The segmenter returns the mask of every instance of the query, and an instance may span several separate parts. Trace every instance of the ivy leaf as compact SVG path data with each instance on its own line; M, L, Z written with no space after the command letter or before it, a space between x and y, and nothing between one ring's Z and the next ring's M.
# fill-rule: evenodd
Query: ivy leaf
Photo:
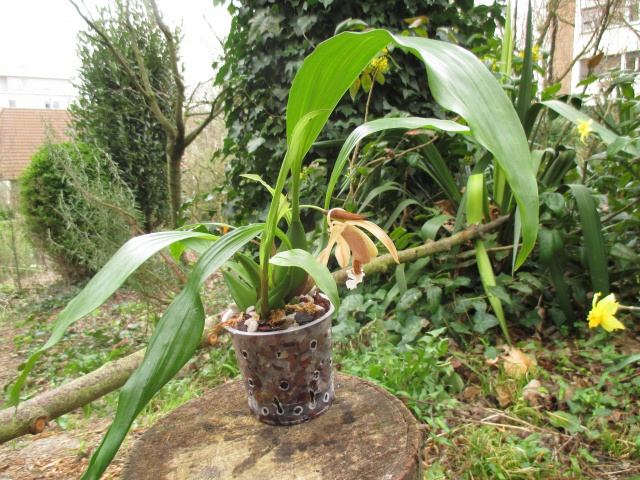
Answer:
M422 291L416 288L411 288L404 293L401 297L395 309L396 312L404 312L412 308L418 301L423 295Z
M473 317L473 330L479 333L483 334L489 329L494 327L500 323L498 319L494 315L484 312L476 312Z
M266 139L261 137L257 137L259 138L254 138L247 143L247 153L251 153L255 152L258 148L266 142Z

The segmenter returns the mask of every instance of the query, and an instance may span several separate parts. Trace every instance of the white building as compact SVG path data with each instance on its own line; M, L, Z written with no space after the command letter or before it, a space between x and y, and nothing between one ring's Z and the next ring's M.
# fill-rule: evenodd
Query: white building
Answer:
M56 109L67 109L76 96L76 91L69 78L43 77L16 73L6 74L0 70L0 108Z
M595 68L590 70L587 64L589 58L582 59L573 67L571 75L571 91L578 90L577 84L591 75L598 75L612 69L616 68L640 72L640 2L636 0L627 0L622 7L614 11L606 11L602 1L590 0L578 0L578 7L575 13L574 52L580 52L593 41L594 36L597 35L598 26L609 20L609 27L603 34L599 44L599 51L603 53L603 57ZM594 85L588 92L598 87ZM590 50L589 57L594 52Z

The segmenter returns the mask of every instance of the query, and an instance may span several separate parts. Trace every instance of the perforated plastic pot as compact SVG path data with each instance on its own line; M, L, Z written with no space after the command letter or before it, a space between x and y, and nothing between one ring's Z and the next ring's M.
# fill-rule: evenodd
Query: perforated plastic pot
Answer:
M333 370L331 331L331 316L334 309L332 305L330 310L320 318L302 326L274 332L245 332L229 328L239 365L251 412L262 422L273 425L293 425L308 421L319 416L330 407L334 399Z

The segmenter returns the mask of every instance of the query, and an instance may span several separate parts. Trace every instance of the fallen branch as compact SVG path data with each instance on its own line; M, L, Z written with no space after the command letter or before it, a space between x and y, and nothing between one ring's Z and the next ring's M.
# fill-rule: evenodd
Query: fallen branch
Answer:
M73 380L57 388L39 395L20 404L17 409L12 407L0 411L0 444L29 433L35 434L43 432L50 421L85 405L123 386L131 375L141 363L146 349L142 349L123 358L107 363L95 371ZM402 263L411 262L427 256L448 251L455 247L495 229L505 222L509 218L505 216L485 225L476 225L456 234L438 241L430 241L421 246L399 252L398 256ZM365 274L382 273L386 272L396 264L390 255L382 255L365 266ZM209 343L209 335L217 321L216 316L207 319L200 343L200 349ZM336 271L333 275L337 283L344 283L347 279L346 269Z

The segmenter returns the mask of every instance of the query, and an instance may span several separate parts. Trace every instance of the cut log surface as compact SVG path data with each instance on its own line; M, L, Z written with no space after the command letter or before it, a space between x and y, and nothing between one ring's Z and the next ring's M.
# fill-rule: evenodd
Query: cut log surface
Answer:
M270 426L261 423L250 414L244 390L241 381L228 382L181 406L159 421L143 436L130 452L121 478L128 480L183 480L190 479L313 480L421 479L420 459L420 431L418 423L401 401L377 385L354 376L337 374L335 378L336 399L332 407L321 416L307 423L288 427Z

